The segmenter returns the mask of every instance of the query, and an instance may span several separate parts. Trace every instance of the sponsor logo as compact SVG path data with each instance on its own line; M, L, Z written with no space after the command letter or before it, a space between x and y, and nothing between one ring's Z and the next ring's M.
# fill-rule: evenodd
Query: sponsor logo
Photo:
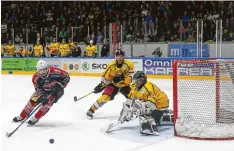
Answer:
M106 69L107 68L107 64L99 64L93 63L92 65L92 69Z
M69 64L69 69L72 70L73 70L73 64Z
M63 64L63 68L64 70L68 70L68 64Z
M89 64L86 62L85 61L82 65L82 69L85 71L89 70Z
M75 64L74 67L75 70L78 70L79 69L79 65L77 64Z

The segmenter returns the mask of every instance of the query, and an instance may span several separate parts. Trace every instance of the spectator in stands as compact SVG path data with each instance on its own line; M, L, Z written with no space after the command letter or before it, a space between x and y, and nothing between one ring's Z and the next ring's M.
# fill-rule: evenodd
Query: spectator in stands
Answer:
M104 37L100 31L98 31L98 34L96 38L96 43L103 43L104 39Z
M75 45L73 49L72 50L72 57L81 57L82 53L82 51L79 45L77 44L79 43L74 43Z
M63 29L62 27L62 29L59 34L59 39L60 43L63 39L67 40L68 36L67 32L64 27Z
M57 38L53 38L53 42L52 43L51 42L49 46L50 56L53 57L57 56L59 51L59 44L56 39Z
M106 41L102 46L101 53L101 57L108 57L109 55L109 50L110 52L109 47L109 45Z

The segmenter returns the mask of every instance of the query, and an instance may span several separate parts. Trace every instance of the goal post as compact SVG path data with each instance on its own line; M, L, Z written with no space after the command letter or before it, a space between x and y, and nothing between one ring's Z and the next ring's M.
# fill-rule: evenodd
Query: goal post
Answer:
M174 119L174 132L175 136L197 139L220 140L234 140L234 60L217 60L178 60L174 61L173 66L173 97Z

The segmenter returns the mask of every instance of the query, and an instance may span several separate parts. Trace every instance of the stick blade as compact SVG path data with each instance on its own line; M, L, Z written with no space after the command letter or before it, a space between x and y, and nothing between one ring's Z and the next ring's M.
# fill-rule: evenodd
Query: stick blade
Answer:
M6 132L6 137L10 137L11 135L11 133Z
M78 101L77 96L74 96L74 100L75 102Z

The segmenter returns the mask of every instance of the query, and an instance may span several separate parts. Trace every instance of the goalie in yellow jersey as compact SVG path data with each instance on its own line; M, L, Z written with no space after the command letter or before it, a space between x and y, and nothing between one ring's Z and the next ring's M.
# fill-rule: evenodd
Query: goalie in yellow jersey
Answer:
M133 76L133 83L131 86L131 92L129 93L127 101L123 103L123 108L120 114L119 121L122 123L126 121L130 121L133 116L134 115L139 118L140 124L140 131L142 134L151 135L159 135L157 125L160 125L160 122L163 117L164 113L168 113L169 101L167 95L154 84L152 82L148 81L146 75L141 71L137 71Z
M115 54L116 56L116 60L111 61L108 65L103 74L101 78L101 83L98 84L94 89L94 93L99 93L103 91L104 90L101 97L97 99L97 100L90 108L86 114L89 118L93 118L93 113L107 102L113 100L118 92L122 93L127 99L127 97L130 91L130 85L132 81L132 78L131 73L134 73L134 63L129 60L125 60L124 57L124 53L125 52L120 49L118 49Z

